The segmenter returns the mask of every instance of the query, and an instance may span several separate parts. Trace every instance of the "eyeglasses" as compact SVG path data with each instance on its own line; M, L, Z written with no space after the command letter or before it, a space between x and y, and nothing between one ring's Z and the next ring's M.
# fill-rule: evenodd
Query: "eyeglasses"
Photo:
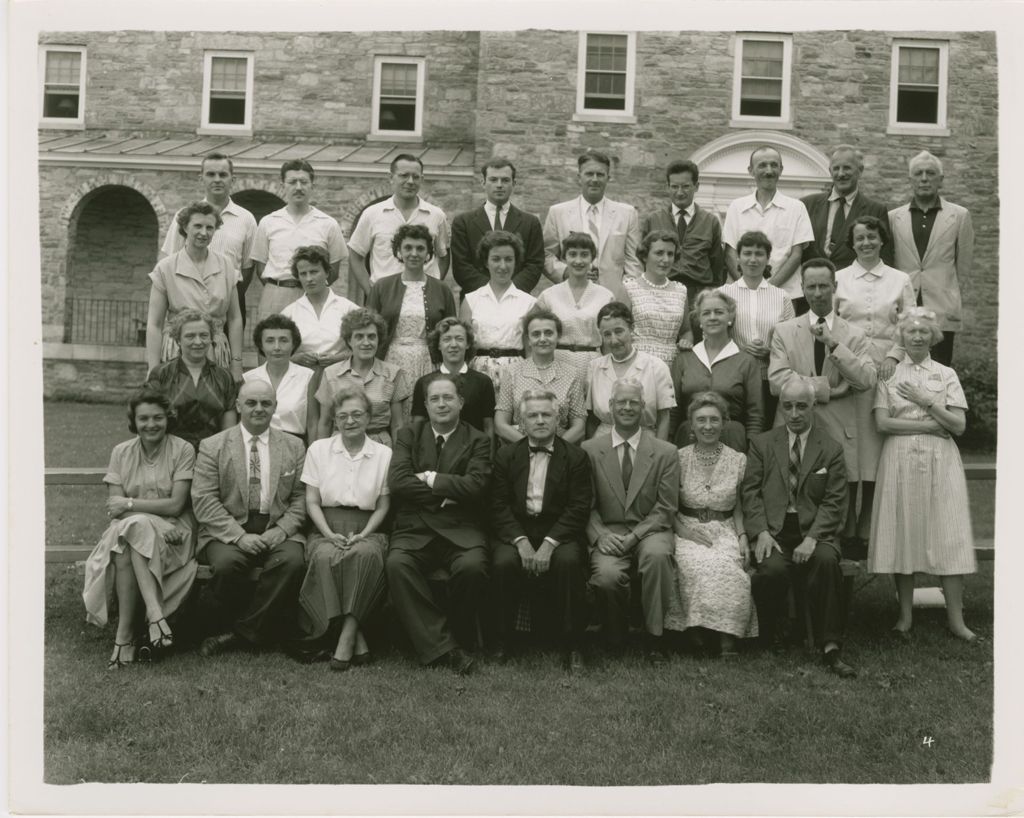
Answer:
M357 411L350 413L339 413L335 414L335 420L341 423L345 423L350 419L358 423L365 419L367 415L367 413L363 411Z

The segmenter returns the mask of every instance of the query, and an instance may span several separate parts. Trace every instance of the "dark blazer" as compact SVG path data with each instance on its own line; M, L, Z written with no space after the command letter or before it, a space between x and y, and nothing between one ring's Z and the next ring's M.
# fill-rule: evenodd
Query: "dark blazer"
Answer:
M525 535L536 548L544 537L549 537L560 544L571 541L583 542L586 524L589 517L592 500L591 473L589 459L581 449L556 437L546 476L541 514L533 518L527 513L526 502L530 465L529 442L525 437L512 445L503 446L495 456L491 509L491 529L500 542L511 543Z
M719 286L725 283L725 269L721 222L715 215L695 205L694 217L687 226L682 245L680 257L673 266L671 278L688 284L700 286ZM643 217L641 224L641 232L644 237L653 230L664 230L676 234L677 227L672 215L671 203Z
M405 426L400 430L395 443L388 479L395 514L390 546L417 551L439 535L462 549L486 545L484 518L491 471L489 438L461 420L445 445L438 463L435 439L430 422ZM436 471L433 489L414 475L426 471ZM454 501L441 507L445 500Z
M451 237L451 250L453 275L464 295L489 283L489 272L478 264L477 247L484 234L494 229L482 205L475 209L460 213L453 219ZM510 203L503 225L503 230L520 235L526 251L512 279L516 287L529 294L539 281L544 269L544 248L542 228L537 216L520 210Z
M400 273L379 280L371 286L367 300L366 306L382 315L387 323L388 337L379 345L377 357L383 359L394 336L406 288ZM453 294L450 288L431 276L427 276L424 293L427 334L444 317L456 317L457 313Z
M848 240L848 226L857 218L868 214L879 219L888 232L888 209L885 205L867 197L861 189L857 194L846 217L846 229L830 259L839 270L851 265L856 259L856 255ZM805 246L802 258L803 262L816 258L828 257L824 253L825 238L828 228L828 219L830 187L828 191L807 196L801 199L807 210L815 239L813 243ZM893 266L893 244L891 235L881 248L881 259L888 265Z
M835 542L844 523L847 509L847 479L843 449L815 421L809 431L805 449L802 456L795 503L802 535L820 541ZM789 439L787 426L780 426L752 438L748 450L746 471L742 486L743 513L745 529L752 545L760 532L766 530L775 538L783 527L789 496Z

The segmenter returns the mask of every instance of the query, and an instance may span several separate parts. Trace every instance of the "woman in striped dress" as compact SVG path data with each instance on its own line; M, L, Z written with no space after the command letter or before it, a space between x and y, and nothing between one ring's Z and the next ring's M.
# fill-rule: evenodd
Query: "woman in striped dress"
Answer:
M645 236L637 250L637 256L646 269L640 277L624 276L623 283L627 306L631 307L635 321L635 349L655 355L671 367L679 350L677 345L683 330L686 316L687 298L685 286L668 278L674 264L679 255L679 241L676 235L668 231L653 231Z
M963 576L976 570L966 482L959 451L951 436L964 432L966 401L955 371L930 359L930 348L944 337L934 311L914 306L904 312L897 327L906 355L890 379L878 382L875 404L875 420L884 439L877 475L868 558L869 572L895 574L900 610L894 630L905 639L912 625L914 573L939 575L945 598L949 631L969 643L977 638L963 620Z

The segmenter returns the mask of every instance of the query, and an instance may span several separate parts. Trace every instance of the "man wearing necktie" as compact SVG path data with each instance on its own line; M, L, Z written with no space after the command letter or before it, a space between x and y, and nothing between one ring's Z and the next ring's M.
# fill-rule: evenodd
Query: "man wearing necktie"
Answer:
M488 567L484 518L491 471L489 438L459 418L464 403L457 376L437 371L424 382L424 396L429 423L404 426L397 436L388 478L394 512L394 525L385 566L390 592L398 616L422 664L447 666L461 674L471 673L475 661L461 648L477 642L477 628L487 591ZM449 573L450 617L446 615L431 593L427 577L441 567Z
M544 620L561 648L566 669L577 674L583 670L581 639L586 622L585 591L588 565L585 547L585 528L590 511L592 495L590 462L581 449L558 438L558 397L546 389L526 390L520 400L520 414L526 436L513 444L501 447L494 459L494 476L491 503L491 551L494 600L498 618L498 660L506 658L513 647L516 614L526 583L533 578L549 616Z
M662 639L664 615L669 606L675 580L673 522L678 506L680 470L676 448L640 427L644 408L643 385L631 378L623 378L613 384L609 406L614 424L611 434L598 436L582 444L590 460L594 481L594 504L587 527L592 571L590 582L596 597L604 633L612 650L623 648L627 626L631 578L639 575L647 657L657 664L665 661Z
M842 448L814 422L815 389L808 380L797 375L788 380L781 391L779 413L785 424L751 439L742 491L744 523L756 569L752 579L752 591L758 615L761 638L767 645L781 645L781 628L785 619L788 592L792 584L796 584L806 605L814 642L821 647L824 664L830 671L844 678L856 676L856 671L840 657L845 618L842 606L842 578L838 540L846 510L846 472Z
M204 618L218 626L221 632L204 640L199 651L206 657L237 647L286 643L296 635L289 628L304 569L302 524L305 520L305 488L301 480L305 449L296 437L269 427L277 403L272 385L252 380L242 385L236 402L241 424L201 441L191 490L194 513L199 524L198 558L213 568L213 576L203 596ZM248 576L253 567L263 568L253 588Z

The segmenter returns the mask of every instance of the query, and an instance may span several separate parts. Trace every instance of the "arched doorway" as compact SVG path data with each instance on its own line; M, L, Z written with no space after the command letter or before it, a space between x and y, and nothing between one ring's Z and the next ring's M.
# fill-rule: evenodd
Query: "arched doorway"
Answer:
M728 205L732 200L748 194L753 190L753 180L747 171L751 151L762 145L771 145L781 152L784 170L778 187L783 193L797 198L826 189L831 183L828 157L810 144L792 135L771 131L738 131L707 143L689 157L700 167L700 187L695 199L701 207L713 211L723 220Z
M267 191L256 189L251 189L232 194L232 198L237 204L251 212L258 223L264 216L283 207L285 203L279 196Z
M134 188L120 185L106 185L97 188L80 201L69 221L64 339L66 343L125 345L138 344L145 324L150 281L148 275L156 264L159 238L158 218L148 199Z

